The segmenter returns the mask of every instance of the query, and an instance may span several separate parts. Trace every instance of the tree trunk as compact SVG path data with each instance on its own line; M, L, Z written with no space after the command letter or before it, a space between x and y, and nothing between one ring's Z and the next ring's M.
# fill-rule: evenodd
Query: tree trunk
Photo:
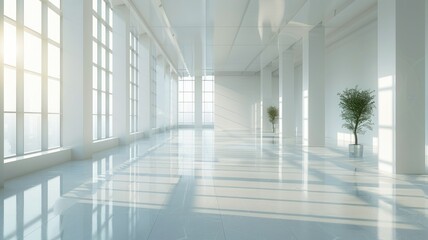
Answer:
M354 133L354 138L356 146L358 144L358 140L357 133L356 131L352 132Z

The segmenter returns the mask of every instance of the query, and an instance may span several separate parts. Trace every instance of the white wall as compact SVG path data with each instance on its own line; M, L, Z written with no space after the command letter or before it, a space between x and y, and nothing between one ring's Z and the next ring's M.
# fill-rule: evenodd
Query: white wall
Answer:
M325 90L326 122L325 120L326 137L331 139L340 145L346 146L349 142L349 140L353 141L351 133L347 130L341 127L343 123L340 116L340 110L338 106L339 100L337 93L342 91L346 88L351 88L357 85L363 89L368 89L377 90L377 22L375 21L365 26L333 44L326 49L325 76ZM365 135L359 135L359 141L363 144L371 146L376 138L377 134L377 109L375 111L373 131L367 131Z
M259 87L260 83L260 76L216 76L215 83L215 130L226 131L240 130L247 131L255 131L256 125L256 116L258 108L258 104L260 99L260 91Z

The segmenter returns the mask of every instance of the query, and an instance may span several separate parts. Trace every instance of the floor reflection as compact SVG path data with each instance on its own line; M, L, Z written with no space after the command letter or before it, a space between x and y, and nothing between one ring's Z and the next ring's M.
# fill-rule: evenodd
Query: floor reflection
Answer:
M159 134L132 144L96 154L92 160L71 162L7 182L4 189L0 191L1 203L1 239L265 239L424 239L428 234L428 176L389 176L378 174L374 155L361 160L347 159L346 149L334 147L315 148L303 147L299 141L272 141L249 133L237 132L217 132L211 129L198 130L184 129L169 133Z

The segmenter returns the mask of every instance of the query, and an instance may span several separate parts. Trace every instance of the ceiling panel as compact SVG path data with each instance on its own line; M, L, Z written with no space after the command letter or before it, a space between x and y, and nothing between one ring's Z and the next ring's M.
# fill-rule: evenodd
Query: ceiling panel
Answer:
M232 45L234 39L238 30L238 27L210 27L212 28L208 28L206 32L207 44L216 46L223 45Z
M197 0L162 0L162 5L168 17L172 27L198 27L205 26L205 15L206 17L205 11L206 7L205 6L205 1Z
M301 40L308 30L322 21L326 24L327 29L333 27L337 28L361 14L370 5L374 4L377 0L134 0L144 15L150 27L165 49L174 60L181 61L180 50L186 64L191 70L210 69L217 71L258 71L262 65L277 58L280 50L288 48ZM178 43L179 51L174 47L174 37ZM168 21L172 29L166 28ZM179 68L185 65L180 62ZM173 37L168 33L172 30Z
M206 0L207 4L206 17L207 15L207 26L212 27L239 27L242 17L246 10L248 4L249 4L250 0Z
M247 66L249 65L254 58L263 48L263 46L233 46L230 52L230 54L225 63L226 65L235 66L238 68L234 70L237 71L244 71Z
M224 63L227 59L231 50L231 46L215 46L211 49L213 49L213 53L214 62L215 66L219 66L224 64Z

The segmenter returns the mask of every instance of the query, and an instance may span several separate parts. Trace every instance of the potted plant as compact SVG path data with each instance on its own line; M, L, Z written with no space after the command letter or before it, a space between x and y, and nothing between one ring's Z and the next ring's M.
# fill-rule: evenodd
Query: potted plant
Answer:
M358 143L358 134L364 134L366 130L372 130L373 121L372 121L373 111L375 107L375 98L374 91L368 90L360 90L357 85L355 88L347 89L340 93L338 95L340 99L339 106L341 109L341 116L344 122L343 127L353 132L354 138L354 144L349 144L349 156L359 158L363 156L363 145Z
M275 107L275 106L271 106L267 108L267 110L269 121L272 125L272 130L274 134L275 132L275 124L278 118L279 114L278 108Z

